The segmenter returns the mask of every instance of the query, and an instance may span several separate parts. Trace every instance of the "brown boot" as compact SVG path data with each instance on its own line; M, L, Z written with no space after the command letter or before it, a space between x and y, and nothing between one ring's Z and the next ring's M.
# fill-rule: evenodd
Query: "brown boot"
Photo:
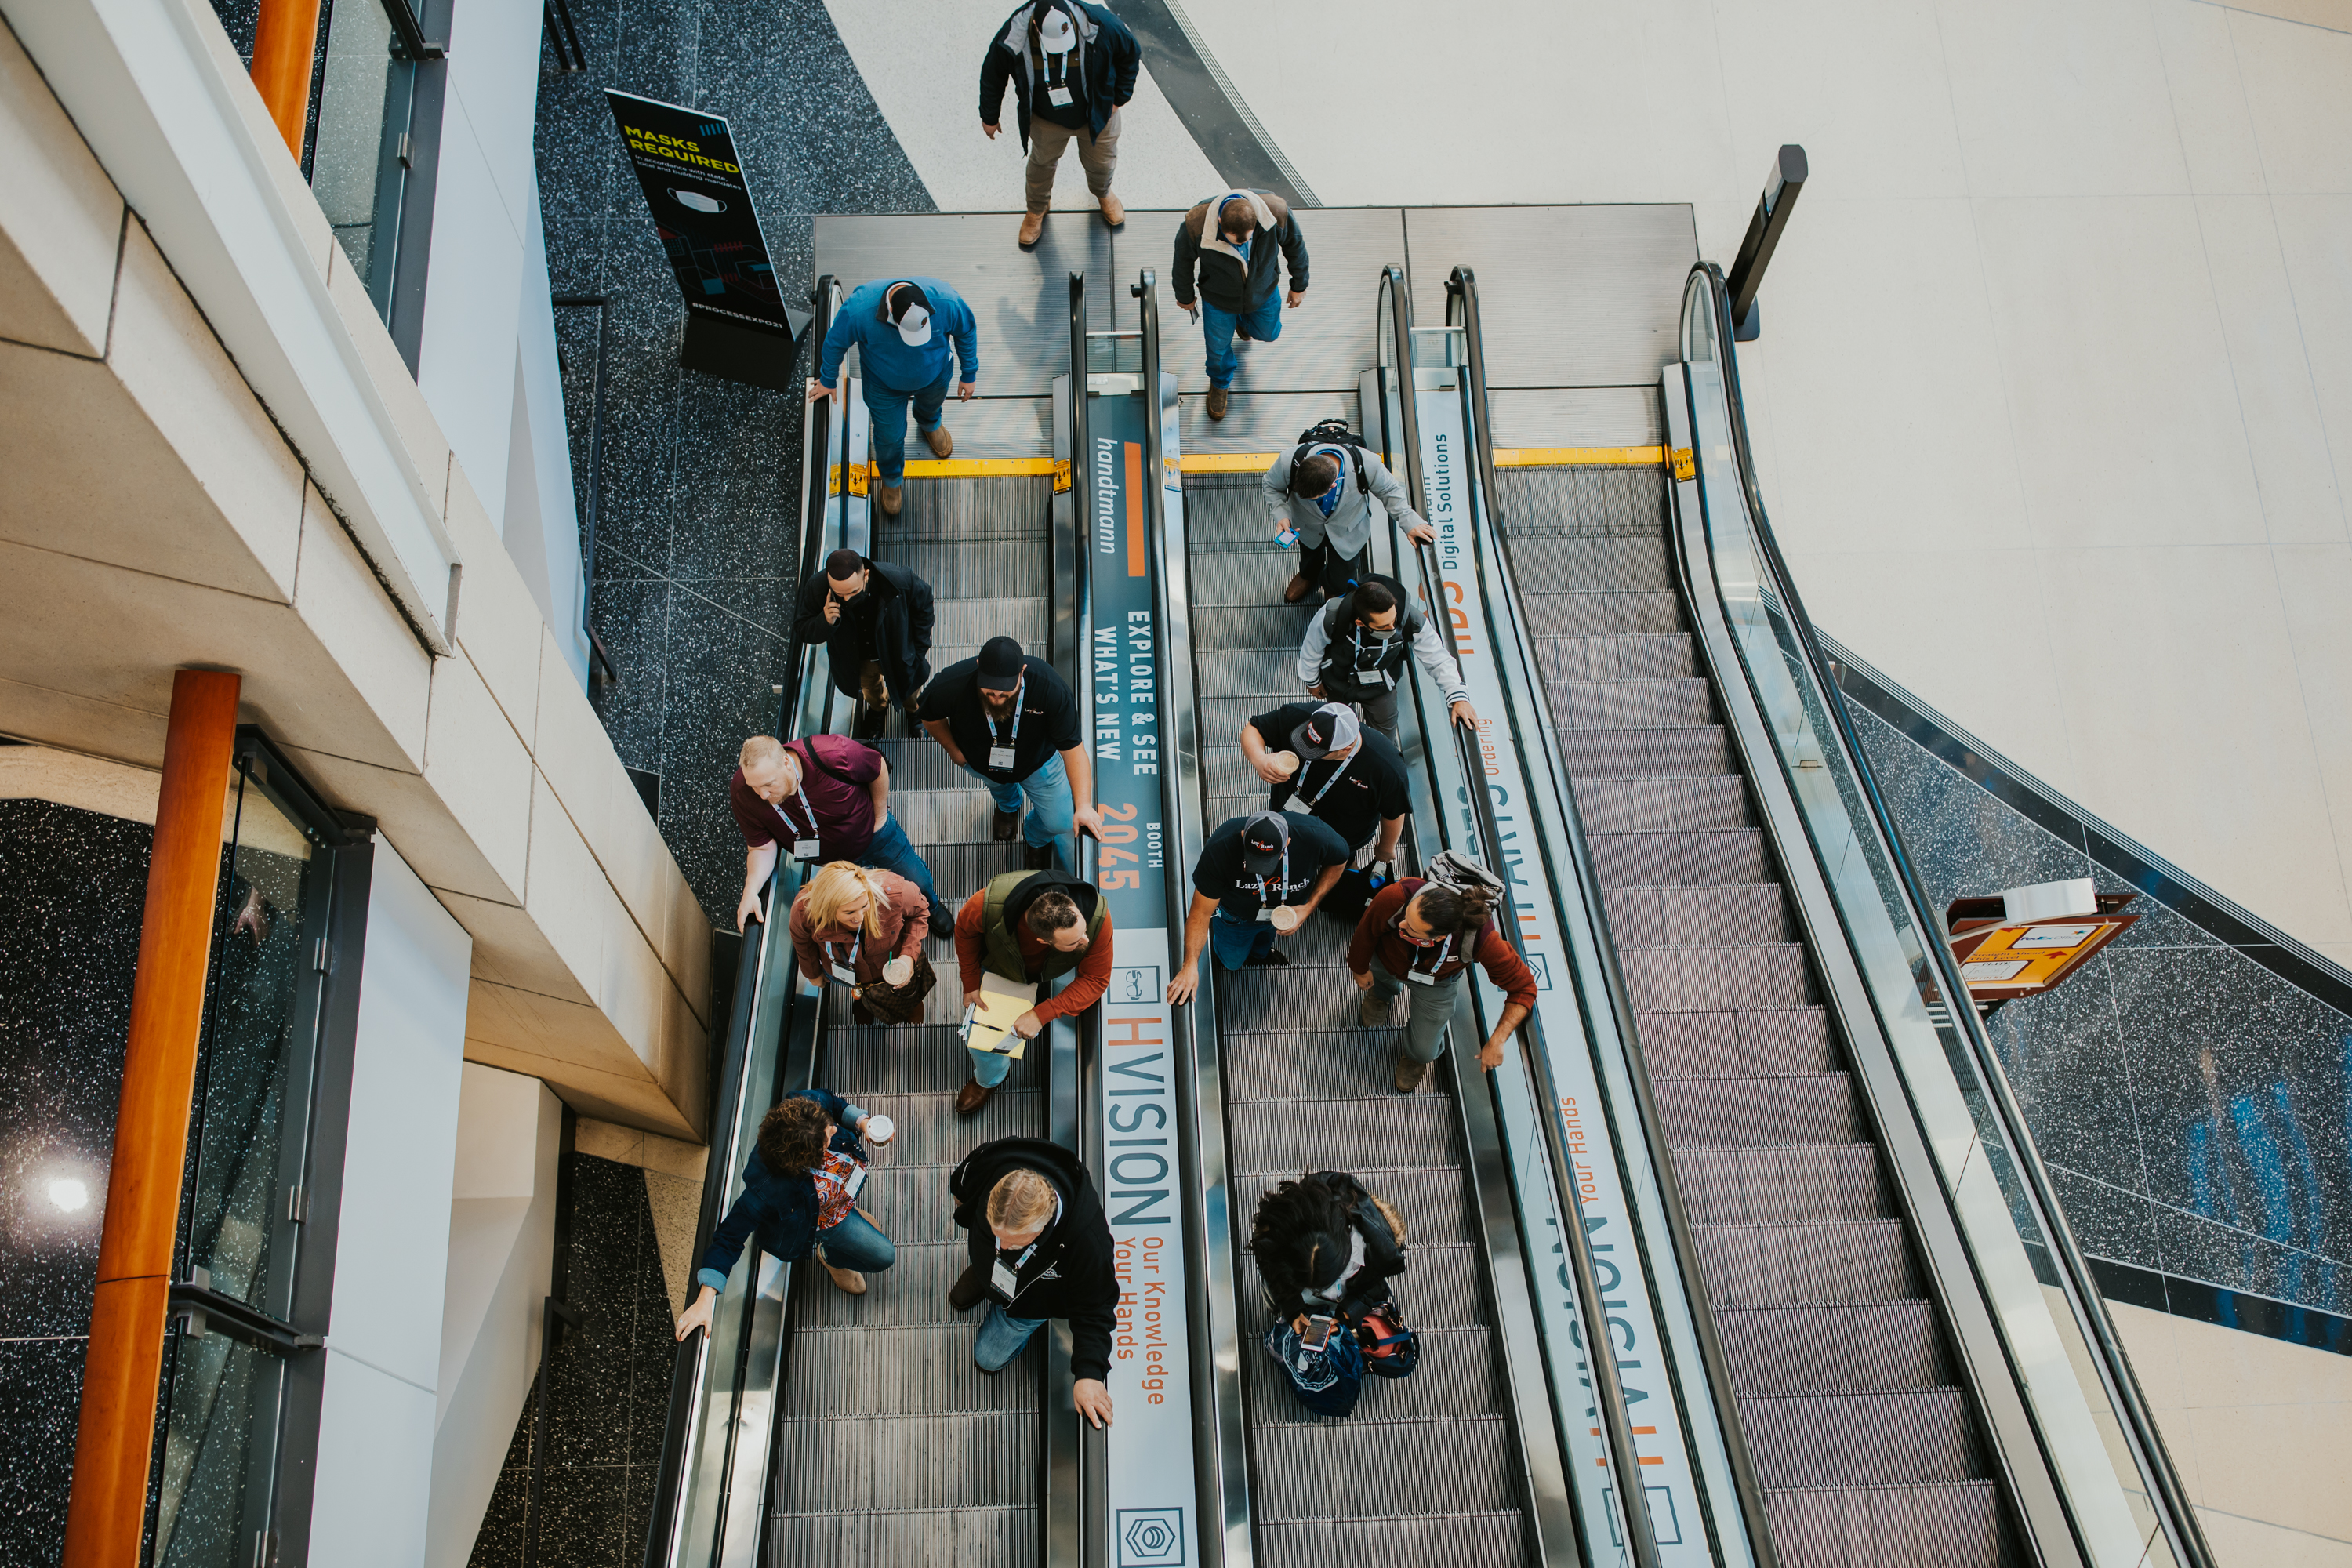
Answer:
M902 486L877 485L875 491L881 510L885 516L895 517L900 514L902 505Z
M1041 238L1045 214L1040 212L1024 214L1019 229L1017 242L1020 247L1025 250L1034 247Z
M1303 574L1295 574L1286 587L1284 594L1285 603L1297 604L1307 596L1313 585L1308 578Z
M975 1078L967 1081L958 1095L955 1106L958 1115L968 1117L975 1114L984 1106L994 1092L994 1086L982 1086Z
M1121 199L1114 193L1106 193L1100 197L1099 204L1103 217L1108 226L1114 228L1121 227L1125 220L1125 210Z
M1394 1087L1401 1093L1410 1094L1421 1084L1428 1069L1428 1064L1401 1052L1393 1075Z
M1382 998L1374 991L1367 990L1362 995L1360 1006L1360 1021L1366 1027L1386 1027L1391 1024L1393 998Z
M936 458L944 460L951 456L953 449L953 438L942 424L924 433L924 441Z
M835 1284L846 1294L859 1296L867 1293L867 1284L864 1276L856 1271L836 1268L821 1258L819 1259Z
M1227 415L1229 405L1229 394L1226 388L1211 387L1206 395L1206 411L1209 418L1214 421L1222 421Z

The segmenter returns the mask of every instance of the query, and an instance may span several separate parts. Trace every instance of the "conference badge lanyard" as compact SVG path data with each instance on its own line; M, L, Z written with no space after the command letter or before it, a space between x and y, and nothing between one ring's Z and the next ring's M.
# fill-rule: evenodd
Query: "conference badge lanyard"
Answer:
M777 814L794 836L792 852L794 858L803 861L814 861L821 857L817 821L805 792L805 773L802 783L794 791L801 809L809 826L804 829L778 805ZM812 742L811 751L813 758L814 747Z
M1058 108L1067 108L1074 102L1074 94L1066 80L1068 66L1074 51L1066 51L1059 54L1047 54L1046 89L1049 105Z
M1384 667L1391 645L1389 635L1381 635L1378 641L1370 645L1374 655L1373 663L1368 667L1364 662L1366 629L1360 622L1355 628L1355 650L1352 661L1354 674L1360 678L1377 677L1385 689L1393 689L1395 685L1394 675Z
M1281 867L1281 880L1275 886L1276 899L1268 902L1268 885L1265 877L1257 878L1256 889L1261 905L1255 919L1261 922L1272 922L1275 909L1279 906L1289 889L1288 868L1289 862L1287 838L1286 835Z
M826 946L830 961L830 971L835 980L846 985L856 986L856 964L862 947L863 933L862 927L850 946L850 952L846 962L837 955L835 943L828 940Z
M982 716L989 727L991 741L987 766L991 772L1009 772L1015 764L1018 733L1023 717L1023 699L1025 693L1025 671L1016 685L1013 696L1013 710L1010 735L1000 741L995 719L983 706Z
M1296 787L1279 809L1310 816L1332 787L1346 772L1355 758L1351 755L1341 761L1310 799Z
M854 1204L864 1185L868 1173L866 1168L863 1163L853 1161L851 1173L845 1178L835 1177L828 1165L812 1168L811 1174L822 1180L833 1181L841 1187L846 1198Z
M1436 984L1440 973L1450 959L1460 932L1450 933L1443 943L1431 944L1438 949L1435 963L1424 970L1422 956L1428 950L1418 947L1405 978L1411 983L1426 986ZM1402 931L1402 915L1401 911L1396 922L1396 930Z
M1042 1235L1036 1241L1033 1241L1009 1267L999 1250L992 1268L992 1289L1007 1305L1018 1294L1021 1288L1018 1279L1019 1270L1025 1267L1043 1239Z

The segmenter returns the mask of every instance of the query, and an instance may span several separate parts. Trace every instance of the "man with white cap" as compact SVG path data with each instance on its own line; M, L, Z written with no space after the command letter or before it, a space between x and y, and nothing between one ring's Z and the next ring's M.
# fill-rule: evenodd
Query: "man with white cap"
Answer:
M817 375L808 383L810 399L835 395L842 360L853 345L860 351L862 395L871 415L871 450L878 473L878 503L884 515L897 516L902 504L907 408L912 400L915 421L931 452L942 460L951 455L954 443L940 420L950 385L960 400L971 400L977 393L976 320L969 306L949 285L936 279L918 277L870 282L847 294L823 343ZM961 363L961 380L952 375L950 345L953 361Z
M1252 718L1240 731L1243 753L1259 777L1271 786L1270 808L1310 816L1333 829L1350 848L1349 870L1322 903L1328 913L1353 917L1370 895L1372 876L1395 861L1402 829L1411 808L1407 773L1400 752L1385 736L1363 729L1354 710L1341 702L1291 703Z
M1108 226L1118 229L1124 223L1124 206L1111 188L1120 128L1119 110L1133 95L1141 62L1139 44L1128 26L1102 6L1081 0L1025 0L1008 19L984 55L980 82L980 110L983 132L991 140L1000 134L1002 99L1008 79L1015 89L1016 128L1027 152L1025 211L1017 239L1022 249L1033 247L1041 237L1058 163L1074 140L1078 145L1081 167Z
M1197 988L1199 961L1212 942L1218 966L1226 969L1287 965L1289 959L1276 947L1278 936L1297 931L1339 879L1349 858L1348 847L1329 826L1311 816L1282 812L1260 812L1225 821L1207 839L1192 870L1194 893L1187 919L1184 956L1165 993L1171 1005L1190 1002Z
M1271 342L1281 334L1281 309L1301 306L1308 283L1308 254L1295 216L1284 199L1269 192L1235 190L1193 206L1181 221L1174 248L1171 285L1177 305L1192 312L1199 300L1209 383L1205 409L1211 420L1223 420L1228 409L1229 390L1240 369L1233 346L1236 334L1248 341ZM1286 298L1278 289L1277 252L1289 279Z

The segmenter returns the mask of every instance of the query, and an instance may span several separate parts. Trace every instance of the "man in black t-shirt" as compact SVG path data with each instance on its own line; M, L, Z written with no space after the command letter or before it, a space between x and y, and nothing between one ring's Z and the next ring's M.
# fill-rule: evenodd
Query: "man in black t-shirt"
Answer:
M1272 788L1270 807L1309 815L1334 829L1351 849L1349 873L1322 905L1328 913L1353 918L1374 889L1374 879L1388 879L1381 868L1392 866L1410 803L1407 775L1401 755L1385 735L1365 729L1349 704L1291 703L1251 719L1240 733L1245 760Z
M1312 816L1292 813L1263 812L1227 820L1210 836L1192 871L1194 892L1186 925L1184 957L1166 992L1171 1005L1190 1001L1197 986L1197 963L1213 939L1217 963L1224 968L1286 965L1289 960L1274 946L1279 934L1297 930L1338 882L1349 858L1349 847L1330 826Z
M1076 827L1098 834L1101 820L1092 802L1091 769L1077 705L1069 688L1045 660L1024 655L1015 638L991 638L978 656L941 669L924 689L921 715L924 727L957 763L988 786L995 808L991 837L997 842L1012 841L1025 793L1031 808L1022 829L1031 869L1052 868L1060 840ZM1069 847L1066 868L1076 868L1075 843Z

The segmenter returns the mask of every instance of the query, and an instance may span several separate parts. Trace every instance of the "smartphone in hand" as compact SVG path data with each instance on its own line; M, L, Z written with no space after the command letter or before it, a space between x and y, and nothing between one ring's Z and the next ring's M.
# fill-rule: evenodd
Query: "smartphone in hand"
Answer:
M1310 1351L1320 1352L1328 1346L1338 1320L1330 1316L1309 1316L1306 1332L1300 1341L1304 1348Z

